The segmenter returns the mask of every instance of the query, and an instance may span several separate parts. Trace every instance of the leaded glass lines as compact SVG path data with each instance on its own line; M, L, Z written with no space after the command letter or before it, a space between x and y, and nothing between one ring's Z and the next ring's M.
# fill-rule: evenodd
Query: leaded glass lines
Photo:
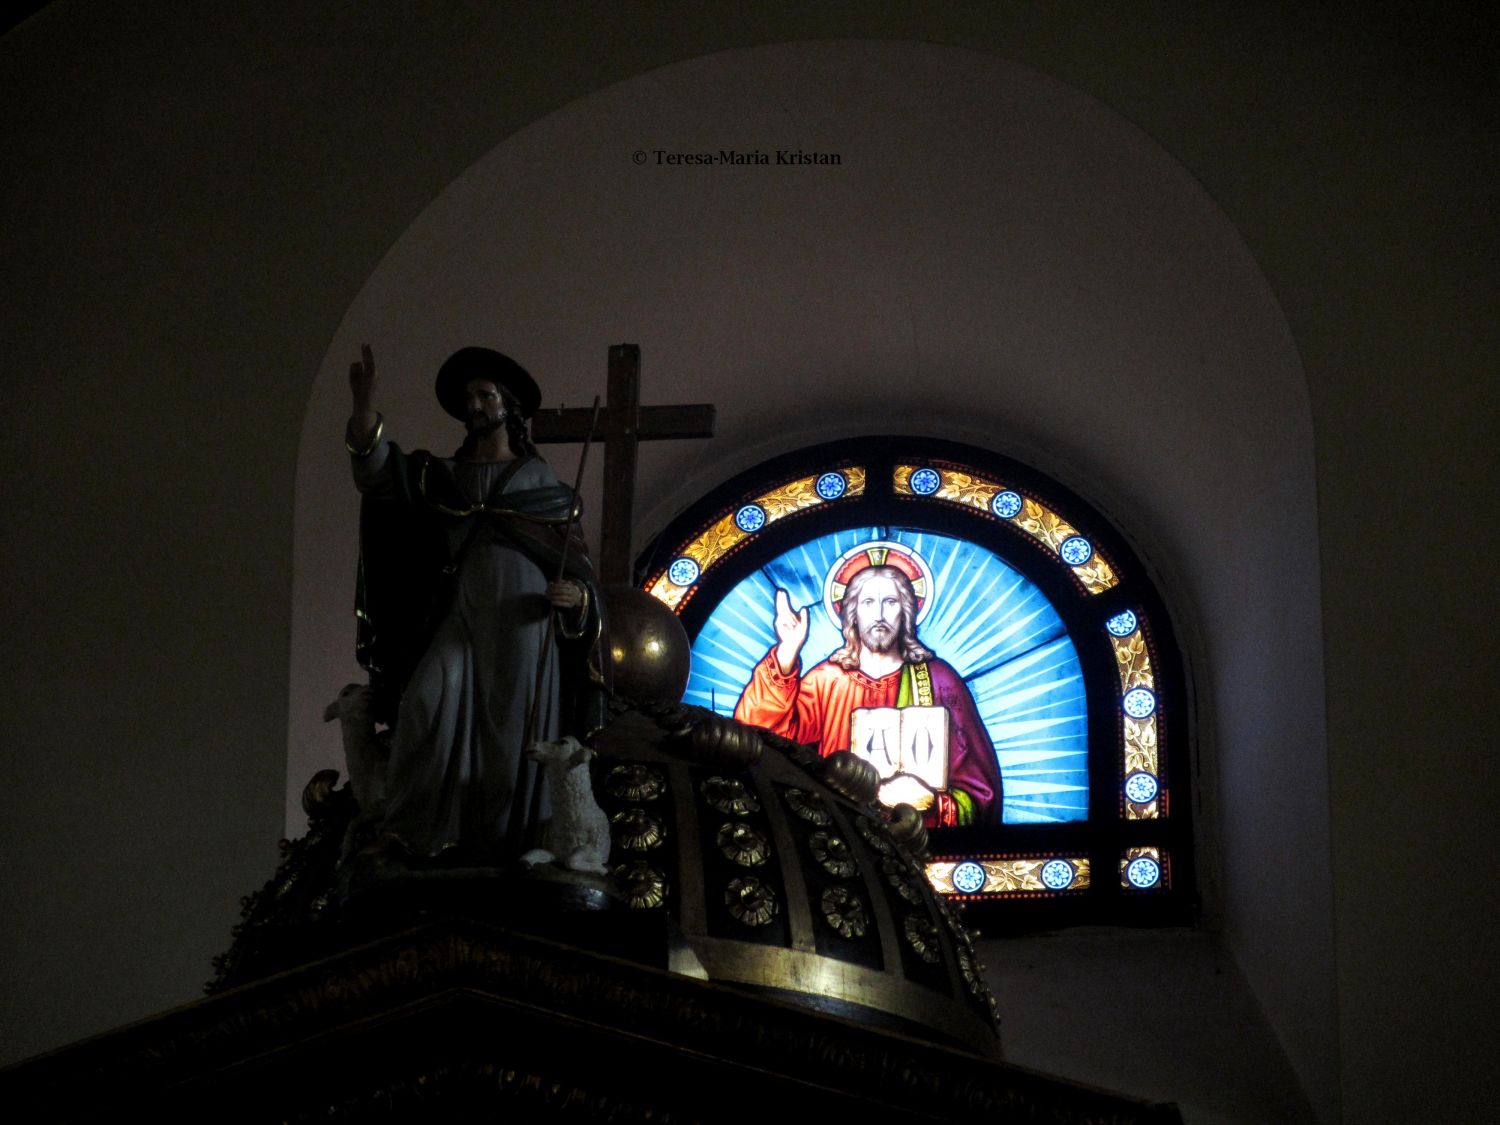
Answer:
M1124 540L1105 518L1055 482L1001 456L942 442L884 437L796 451L736 478L667 529L644 557L651 560L645 587L681 617L692 639L692 671L682 702L769 726L796 717L786 735L831 754L840 744L827 738L826 700L789 712L769 672L791 617L805 621L794 669L777 673L831 691L843 678L815 675L849 639L842 606L856 576L866 565L901 570L908 588L909 630L961 688L971 729L976 718L1000 771L987 806L935 775L922 782L951 806L927 818L936 853L925 875L947 900L974 901L976 912L1054 910L1005 900L1058 900L1058 917L1180 917L1189 898L1171 892L1170 842L1185 884L1191 884L1190 804L1171 799L1186 792L1182 671L1165 608ZM873 710L928 707L914 686L862 704ZM921 722L894 725L898 741ZM839 924L858 925L835 908Z
M830 473L813 474L790 481L757 496L748 504L738 505L702 530L677 553L677 558L689 560L699 568L688 582L675 581L671 567L648 584L648 592L678 613L691 595L698 578L746 540L787 516L820 505L863 495L866 476L864 468L855 466ZM746 507L758 508L762 516L754 520L740 518ZM839 476L844 483L841 489L828 488L825 480L831 476Z
M1005 485L975 474L954 469L902 464L894 468L893 487L896 494L916 498L944 501L976 509L1014 525L1057 556L1090 594L1099 594L1117 585L1119 580L1110 564L1095 552L1091 541L1060 515L1029 497L1021 497L1019 511L1009 517L1000 513L1010 511L1012 505L996 504L996 497L1018 495ZM939 480L934 488L930 474L935 474ZM914 473L921 487L912 485Z
M1036 897L1085 891L1091 883L1091 861L1087 855L1068 853L1052 855L982 858L971 860L937 860L925 864L925 875L934 889L946 895L997 897ZM983 883L971 890L961 889L955 882L955 873L976 864L984 873Z
M1160 771L1154 690L1155 680L1141 616L1132 613L1129 620L1137 626L1129 635L1122 637L1110 632L1109 638L1115 654L1121 689L1124 750L1122 797L1127 820L1155 819L1161 816ZM1132 696L1149 695L1152 709L1145 715L1132 714ZM1149 794L1146 800L1132 799Z

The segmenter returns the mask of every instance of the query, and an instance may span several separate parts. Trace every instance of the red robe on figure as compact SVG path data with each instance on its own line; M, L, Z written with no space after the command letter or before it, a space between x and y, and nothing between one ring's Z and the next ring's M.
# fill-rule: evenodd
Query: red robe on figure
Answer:
M790 674L781 673L773 649L756 667L734 711L735 719L765 728L797 742L816 745L822 757L849 748L851 714L857 708L896 707L903 671L925 667L931 686L933 705L945 707L950 714L949 791L938 793L933 806L924 813L924 822L931 828L967 824L997 825L1001 819L1002 785L995 750L966 684L948 663L935 659L900 669L876 680L857 669L848 670L825 660L802 677L799 661Z

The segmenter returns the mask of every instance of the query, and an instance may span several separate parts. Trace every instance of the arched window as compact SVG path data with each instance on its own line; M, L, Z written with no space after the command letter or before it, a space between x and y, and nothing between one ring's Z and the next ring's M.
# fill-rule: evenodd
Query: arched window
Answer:
M685 701L770 727L827 753L847 747L877 766L885 798L923 807L933 843L929 877L940 890L977 906L989 931L1078 922L1159 923L1188 921L1193 905L1183 673L1167 614L1135 554L1098 511L1050 479L1008 458L967 446L910 438L865 438L808 448L770 460L720 486L672 523L638 559L643 588L677 612L693 642L693 666Z

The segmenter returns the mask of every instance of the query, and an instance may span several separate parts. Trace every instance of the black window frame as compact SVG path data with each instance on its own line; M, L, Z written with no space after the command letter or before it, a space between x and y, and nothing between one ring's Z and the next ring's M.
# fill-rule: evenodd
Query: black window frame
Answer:
M710 490L670 522L636 557L635 585L650 590L684 546L722 516L783 483L829 471L861 467L865 472L863 491L783 516L735 545L701 574L677 612L693 640L720 598L757 568L803 541L838 530L874 525L919 529L970 540L992 551L1039 587L1061 616L1083 668L1088 715L1089 816L1080 822L951 828L932 833L932 857L1008 858L1066 853L1090 857L1091 879L1087 889L1000 896L951 896L988 935L1084 924L1151 926L1192 924L1197 918L1198 900L1193 857L1190 724L1184 660L1165 603L1135 549L1100 510L1049 476L1013 458L971 445L915 436L889 435L820 443L768 459ZM974 474L1000 483L1065 518L1113 569L1118 583L1101 593L1089 594L1055 552L1007 519L955 501L899 494L893 485L898 464ZM1128 608L1141 620L1155 682L1159 773L1165 807L1157 819L1130 819L1125 815L1122 692L1115 653L1103 623ZM1121 885L1121 859L1129 848L1160 848L1164 883L1146 891Z

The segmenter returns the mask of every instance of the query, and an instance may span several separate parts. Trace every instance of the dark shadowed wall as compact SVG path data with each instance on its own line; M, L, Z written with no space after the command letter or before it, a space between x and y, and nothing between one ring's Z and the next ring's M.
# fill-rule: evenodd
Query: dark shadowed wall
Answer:
M1494 1096L1493 874L1478 834L1493 817L1497 720L1485 692L1494 669L1487 564L1495 545L1497 267L1492 185L1497 179L1492 31L1464 7L1426 8L1410 19L1308 15L1295 5L1226 6L1185 15L1164 5L633 6L332 4L258 11L59 0L0 39L4 306L0 306L5 662L3 675L4 1055L14 1059L193 998L246 893L268 875L283 822L293 601L293 512L298 451L321 366L362 325L341 326L389 250L449 186L516 132L611 84L722 50L826 38L956 46L1020 64L1120 114L1192 178L1235 231L1289 327L1310 411L1323 668L1296 685L1326 705L1327 732L1298 732L1327 757L1323 851L1243 865L1221 899L1225 957L1184 955L1180 985L1140 1019L1171 1028L1202 1017L1226 976L1225 1019L1266 1023L1317 1117L1352 1121L1477 1120ZM1076 936L996 972L1002 989L1040 980L1072 982L1052 1014L1030 1008L1011 1035L1064 1044L1100 973L1096 946ZM1304 1014L1236 935L1325 929L1332 950L1307 972L1332 998ZM655 325L605 319L555 347L597 357L621 338L651 346ZM1282 1114L1246 1082L1201 1120L1275 1120ZM1266 629L1264 663L1306 665L1308 652L1274 652L1278 637L1307 635L1304 619ZM1225 857L1256 833L1220 816ZM1138 959L1172 980L1160 942ZM663 520L684 496L662 496L642 521ZM1214 715L1233 706L1230 682L1215 685ZM1209 636L1224 611L1199 604ZM743 434L725 456L748 456L754 442ZM1106 1073L1076 1057L1075 1077Z

